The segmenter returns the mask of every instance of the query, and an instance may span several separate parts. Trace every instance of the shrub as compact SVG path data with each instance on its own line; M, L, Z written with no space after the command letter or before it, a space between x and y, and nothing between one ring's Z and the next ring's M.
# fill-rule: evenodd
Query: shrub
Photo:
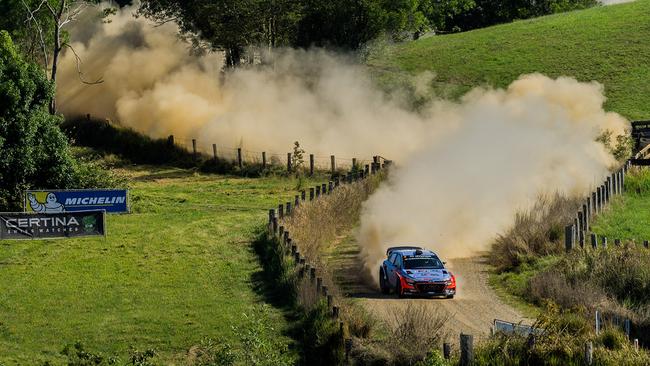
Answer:
M302 330L301 335L301 341L304 350L303 357L303 364L308 365L321 365L325 366L342 364L344 358L343 335L340 331L338 323L333 322L327 306L322 300L302 317L299 326Z
M54 94L54 88L40 68L36 65L25 62L18 53L11 39L6 31L0 31L0 211L5 209L16 210L21 206L22 191L31 188L71 188L74 184L74 161L69 151L66 138L59 129L60 117L51 115L47 111L48 105Z
M540 256L561 253L563 249L562 241L565 224L571 221L579 205L579 200L556 194L552 196L540 196L530 210L517 212L514 224L505 234L498 236L492 245L490 259L499 272L511 270L525 263L530 263Z
M425 360L429 354L429 352L435 348L440 348L443 339L447 338L446 324L450 318L452 316L443 311L431 312L429 307L420 303L408 302L406 306L393 308L390 311L387 319L387 323L389 330L389 336L386 342L386 346L390 351L393 360L392 364L397 365L411 365L419 361Z

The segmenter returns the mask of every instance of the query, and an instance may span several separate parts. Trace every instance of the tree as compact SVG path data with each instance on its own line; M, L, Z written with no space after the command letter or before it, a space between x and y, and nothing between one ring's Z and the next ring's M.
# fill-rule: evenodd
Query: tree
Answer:
M65 188L71 186L75 179L75 162L69 153L67 139L59 129L60 117L49 114L47 108L54 93L53 83L48 80L44 72L38 65L24 61L18 52L7 31L0 31L0 207L19 210L22 190L29 188Z
M297 1L291 0L225 0L215 1L203 0L193 1L171 0L142 0L138 13L149 18L160 24L173 21L179 25L180 31L183 35L192 40L195 45L207 43L212 50L220 50L225 52L227 66L233 67L238 65L246 48L265 44L272 48L281 45L288 45L291 41L291 36L295 33L293 29L298 18L299 5Z

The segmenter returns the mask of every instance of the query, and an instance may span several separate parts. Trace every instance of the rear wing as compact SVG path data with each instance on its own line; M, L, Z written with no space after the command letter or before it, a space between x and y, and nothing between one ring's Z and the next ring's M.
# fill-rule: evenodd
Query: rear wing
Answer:
M386 252L386 256L388 257L393 251L400 250L422 250L423 248L415 246L398 246L394 247L389 247Z

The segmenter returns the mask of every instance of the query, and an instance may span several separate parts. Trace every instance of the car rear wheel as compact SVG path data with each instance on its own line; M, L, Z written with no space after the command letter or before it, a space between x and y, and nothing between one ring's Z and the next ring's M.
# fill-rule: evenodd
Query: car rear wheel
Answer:
M400 278L397 278L396 281L397 282L395 291L398 298L403 298L403 292L401 286L401 282Z
M384 294L389 294L390 290L389 286L387 285L386 280L383 269L380 269L379 274L379 280L381 292Z
M453 299L454 297L454 295L447 295L446 298L449 299Z

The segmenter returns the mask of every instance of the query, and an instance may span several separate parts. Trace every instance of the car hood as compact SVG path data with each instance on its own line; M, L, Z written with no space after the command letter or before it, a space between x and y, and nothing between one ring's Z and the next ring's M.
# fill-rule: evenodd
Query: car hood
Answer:
M408 269L402 271L408 277L418 281L443 281L449 279L450 275L446 269Z

